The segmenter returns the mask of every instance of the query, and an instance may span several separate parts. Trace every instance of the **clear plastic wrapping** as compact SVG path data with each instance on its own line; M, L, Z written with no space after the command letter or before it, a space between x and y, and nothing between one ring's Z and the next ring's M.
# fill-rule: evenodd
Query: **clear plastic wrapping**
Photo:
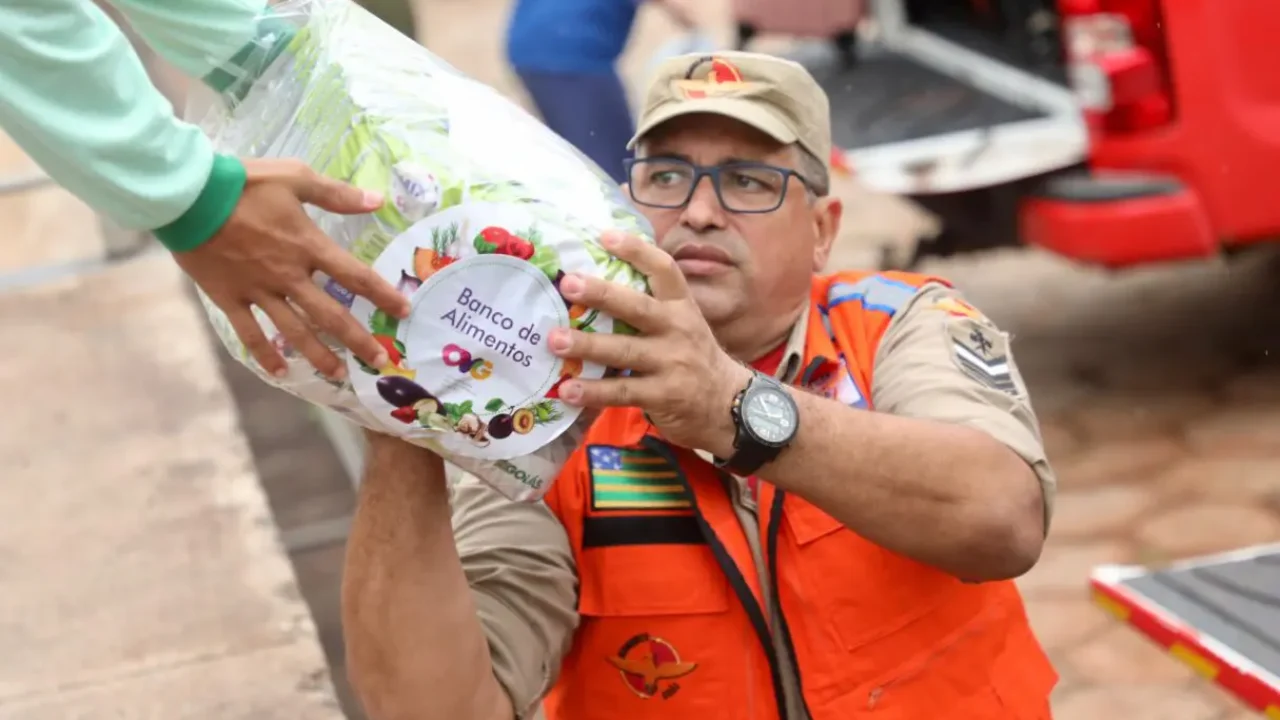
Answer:
M258 39L224 68L228 87L214 107L189 111L223 153L246 157L298 158L326 176L385 193L386 206L371 215L345 217L308 209L321 229L411 297L412 316L397 322L323 276L315 281L346 306L386 346L393 361L387 368L371 369L330 341L349 366L348 380L336 383L321 376L286 344L264 314L258 320L290 361L287 378L272 378L252 360L220 311L201 296L216 332L229 351L269 383L366 426L432 449L516 501L540 499L583 436L591 418L558 400L557 388L567 377L601 377L606 368L561 361L545 345L549 329L568 325L590 332L627 332L607 316L566 302L557 289L565 272L590 274L643 290L646 282L639 272L602 250L598 240L605 230L618 229L651 239L653 231L604 172L536 120L490 88L472 80L347 0L299 0L273 5L259 25Z

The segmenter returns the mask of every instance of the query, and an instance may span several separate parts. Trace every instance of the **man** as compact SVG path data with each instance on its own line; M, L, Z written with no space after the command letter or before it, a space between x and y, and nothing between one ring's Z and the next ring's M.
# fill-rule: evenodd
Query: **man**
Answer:
M506 46L507 57L547 126L573 145L617 181L622 182L622 162L628 156L626 145L634 129L627 94L615 67L626 46L641 0L517 0L509 25ZM682 27L689 28L693 23L681 7L669 0L658 1Z
M1047 718L1055 674L1031 631L1013 579L1036 563L1049 519L1054 483L1023 382L1011 361L1007 337L940 279L904 274L845 273L819 277L841 220L840 201L826 196L830 133L827 99L808 72L792 62L747 53L724 53L714 58L689 56L665 62L648 91L628 186L656 230L657 248L630 237L605 239L610 249L649 276L652 297L592 278L565 277L559 288L571 300L614 314L640 330L637 336L594 335L561 329L548 339L555 353L633 370L630 376L562 384L561 399L604 410L541 504L511 504L469 478L448 489L440 459L394 439L370 435L370 457L348 548L343 614L351 679L372 718L507 720L532 716L543 697L551 720L642 719L810 720L946 718L1028 720Z
M365 213L379 208L383 198L320 176L295 160L240 160L215 153L209 140L194 126L177 120L119 28L89 0L12 0L0 4L0 127L58 183L124 228L152 231L184 270L224 312L254 358L269 372L284 373L284 360L253 319L251 305L261 307L288 341L322 373L341 378L346 368L317 336L316 328L328 333L376 368L387 363L386 351L340 305L312 282L312 273L319 270L398 317L408 312L408 301L386 282L331 241L307 218L303 202L337 213ZM282 49L293 29L270 13L264 0L110 0L146 42L180 70L220 91L235 91L254 65Z

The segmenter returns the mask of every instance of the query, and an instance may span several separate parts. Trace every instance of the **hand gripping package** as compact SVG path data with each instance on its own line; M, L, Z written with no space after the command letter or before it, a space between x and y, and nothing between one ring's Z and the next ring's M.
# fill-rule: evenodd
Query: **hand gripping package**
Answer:
M636 270L604 251L598 241L606 230L620 230L651 239L652 231L606 174L553 133L491 89L468 78L347 0L306 0L276 5L261 22L257 42L227 70L239 76L218 104L194 115L221 152L244 157L299 158L321 174L387 195L385 206L371 215L340 216L308 208L318 227L410 297L412 315L397 321L323 276L316 281L372 332L391 357L388 367L370 368L332 341L328 344L346 360L350 373L342 382L327 380L290 348L263 313L256 317L290 364L286 378L271 377L252 360L223 315L206 297L201 298L217 333L229 351L269 383L367 427L431 449L516 500L540 499L582 438L591 417L560 401L557 390L568 377L601 378L607 368L558 359L547 347L547 334L557 326L604 334L630 330L602 313L567 302L557 289L566 272L589 274L642 290L647 282Z

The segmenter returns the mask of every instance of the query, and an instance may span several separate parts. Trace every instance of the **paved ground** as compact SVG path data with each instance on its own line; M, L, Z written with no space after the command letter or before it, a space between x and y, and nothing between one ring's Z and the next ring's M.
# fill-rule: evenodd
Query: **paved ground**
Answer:
M301 597L239 427L237 409L220 377L200 312L188 301L185 282L167 256L155 254L88 277L0 295L0 394L6 409L0 422L0 717L29 720L189 718L335 720L341 717L311 616ZM75 209L68 197L52 192L34 201ZM52 246L67 235L36 236ZM94 243L93 234L68 241Z
M1128 629L1108 619L1088 602L1084 579L1095 563L1155 562L1280 539L1280 321L1280 261L1274 256L1114 275L1082 269L1034 252L1008 252L932 265L926 269L950 276L983 308L1015 336L1015 349L1036 400L1061 485L1057 517L1041 564L1021 582L1038 633L1064 676L1054 704L1059 720L1234 720L1250 717L1233 701ZM260 474L285 537L296 545L291 557L342 689L336 591L342 553L341 530L352 496L332 451L324 445L304 408L230 366L225 367ZM433 49L470 74L519 95L511 77L499 61L500 30L509 0L421 0L423 35ZM879 239L911 235L904 227L928 221L901 202L855 192L850 235L835 263L865 265ZM20 217L30 246L72 222L88 222L82 210L52 191L34 204L0 213L5 219ZM658 12L647 8L624 67L633 77L669 28ZM723 1L696 4L696 11L722 31Z

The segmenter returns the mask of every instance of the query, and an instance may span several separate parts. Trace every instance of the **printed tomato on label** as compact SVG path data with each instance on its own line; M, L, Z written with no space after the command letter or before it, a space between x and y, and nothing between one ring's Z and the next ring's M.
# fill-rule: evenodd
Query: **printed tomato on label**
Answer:
M485 228L478 233L476 244L478 250L504 254L503 249L508 243L512 236L506 229L495 226L491 226Z
M400 365L404 357L395 338L384 335L374 335L374 339L381 345L388 355L388 359L391 365Z
M517 236L511 236L505 245L500 247L498 251L500 253L521 259L526 261L533 257L535 250L533 244L526 240Z
M397 408L390 413L391 416L402 423L409 424L413 422L417 419L417 411L411 406Z

